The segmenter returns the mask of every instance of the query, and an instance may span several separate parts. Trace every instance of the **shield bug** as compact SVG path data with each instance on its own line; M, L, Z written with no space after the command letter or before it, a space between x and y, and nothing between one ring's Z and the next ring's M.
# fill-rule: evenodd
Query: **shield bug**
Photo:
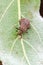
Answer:
M24 32L28 32L27 31L30 27L30 21L29 20L25 18L21 18L19 21L20 27L19 28L18 35L22 35Z

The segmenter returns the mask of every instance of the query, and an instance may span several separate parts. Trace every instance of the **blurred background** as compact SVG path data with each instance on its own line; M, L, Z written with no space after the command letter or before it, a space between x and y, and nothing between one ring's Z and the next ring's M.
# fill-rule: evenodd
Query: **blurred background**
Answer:
M41 0L40 6L40 10L39 11L41 16L43 17L43 0Z

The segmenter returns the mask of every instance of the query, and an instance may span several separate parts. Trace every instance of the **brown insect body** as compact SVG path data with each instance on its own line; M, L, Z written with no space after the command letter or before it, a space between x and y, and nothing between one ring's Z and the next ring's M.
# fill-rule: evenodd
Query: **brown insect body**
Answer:
M24 18L23 18L19 21L20 25L18 35L22 35L22 33L26 32L30 27L30 21L28 19Z

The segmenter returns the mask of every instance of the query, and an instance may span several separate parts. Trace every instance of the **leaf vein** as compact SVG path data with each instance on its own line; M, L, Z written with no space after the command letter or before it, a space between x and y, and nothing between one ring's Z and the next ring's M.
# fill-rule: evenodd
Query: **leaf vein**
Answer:
M33 47L34 46L29 43L29 42L24 39L23 39L25 43L26 41L26 45L27 44L36 52L38 56L40 56L36 49Z
M24 55L25 58L28 64L29 65L31 65L26 53L25 48L23 43L23 39L21 39L21 43Z
M0 19L0 23L1 22L5 15L8 10L14 1L15 0L12 0L6 8Z
M17 37L13 42L10 50L10 55L12 51L16 42L20 37Z

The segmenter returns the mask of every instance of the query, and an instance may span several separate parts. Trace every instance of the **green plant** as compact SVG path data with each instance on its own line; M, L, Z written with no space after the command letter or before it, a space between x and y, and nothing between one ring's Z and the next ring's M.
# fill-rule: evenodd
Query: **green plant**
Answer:
M43 58L43 19L40 17L39 12L40 4L40 0L0 0L0 61L1 59L4 64L5 65L39 65L43 64L42 62ZM21 17L21 16L25 18L28 18L30 21L31 28L28 30L28 33L24 33L21 39L19 38L21 37L17 36L16 37L17 31L15 27L19 27L19 20ZM42 58L41 56L42 53Z

